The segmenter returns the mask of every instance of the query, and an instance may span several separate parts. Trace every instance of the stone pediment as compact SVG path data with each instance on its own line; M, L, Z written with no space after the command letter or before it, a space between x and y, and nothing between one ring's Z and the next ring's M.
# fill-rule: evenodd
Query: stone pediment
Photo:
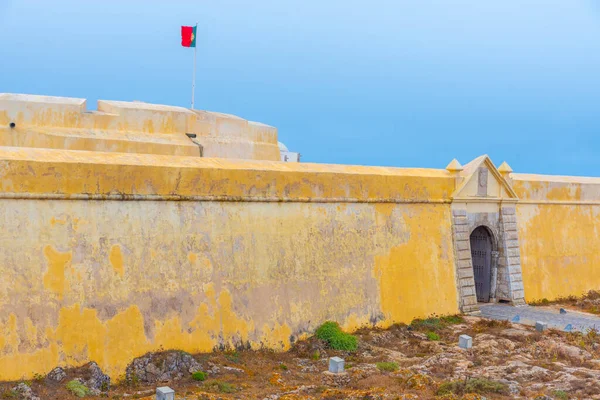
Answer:
M461 171L457 171L457 176L460 178L455 191L452 196L453 200L484 201L492 201L496 200L509 201L518 201L518 197L507 180L502 175L487 155L483 155L475 159L464 166Z

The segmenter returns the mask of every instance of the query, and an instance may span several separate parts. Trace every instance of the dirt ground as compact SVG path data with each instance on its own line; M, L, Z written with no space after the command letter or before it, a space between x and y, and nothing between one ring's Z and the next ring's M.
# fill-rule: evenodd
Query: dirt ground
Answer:
M154 399L156 386L169 386L175 390L177 399L473 399L600 399L600 337L595 331L584 333L569 333L550 330L540 333L526 326L471 317L455 316L414 321L411 325L395 325L387 329L363 329L355 333L359 347L355 352L333 351L327 343L314 337L297 343L288 352L280 353L265 351L232 351L193 355L207 375L205 381L196 381L188 371L180 380L150 384L134 380L114 384L100 397ZM26 383L40 399L78 399L66 389L67 382L79 376L83 368L66 370L67 376L59 382L52 382L44 376ZM331 376L324 373L328 368L328 359L333 356L342 357L346 363L346 374ZM0 383L1 398L24 398L12 390L19 382ZM458 348L458 338L462 333L473 337L473 348L466 350Z

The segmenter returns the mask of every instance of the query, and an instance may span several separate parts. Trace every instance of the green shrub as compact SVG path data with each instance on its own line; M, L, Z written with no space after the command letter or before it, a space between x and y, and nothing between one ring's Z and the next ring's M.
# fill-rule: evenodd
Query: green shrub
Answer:
M84 397L92 393L90 391L84 384L79 381L75 379L67 383L66 386L67 390L71 392L73 394L78 397Z
M357 338L354 336L340 331L340 334L332 338L329 342L330 347L335 350L350 351L352 352L357 350L358 345Z
M207 375L205 372L201 371L197 371L192 374L192 378L197 381L202 381L206 380L207 376Z
M341 330L338 323L330 321L327 321L317 328L315 332L315 336L320 339L329 342L334 336L338 335Z
M315 350L311 355L311 359L315 361L319 360L320 358L320 354L319 350Z
M379 362L375 364L380 371L391 372L397 371L399 369L399 365L395 362Z
M317 338L327 342L330 347L335 350L350 351L356 351L358 344L357 338L350 334L343 332L337 322L327 321L316 330L315 335Z
M433 332L427 332L426 337L427 335L428 340L435 341L436 341L440 340L440 336L437 333Z
M468 393L474 393L481 394L494 393L503 394L507 393L507 385L502 383L484 378L476 378L474 379L469 379L462 381L455 381L442 383L438 388L437 395L445 395L449 394L462 395Z
M287 365L286 365L282 363L282 364L279 365L279 368L284 371L287 371L288 369Z

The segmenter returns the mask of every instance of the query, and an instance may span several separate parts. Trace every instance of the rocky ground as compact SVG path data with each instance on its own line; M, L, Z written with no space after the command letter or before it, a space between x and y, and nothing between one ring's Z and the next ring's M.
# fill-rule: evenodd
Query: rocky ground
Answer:
M587 293L580 297L575 296L561 297L551 301L545 299L529 302L529 305L538 306L548 306L554 308L564 308L597 315L600 314L600 291L590 290Z
M358 339L358 348L355 352L333 351L327 343L314 337L296 344L290 351L283 353L264 351L234 351L192 355L176 351L150 354L133 361L127 371L127 380L112 385L95 363L68 370L57 369L47 376L24 382L0 383L0 398L29 399L76 399L78 395L93 397L153 399L156 386L169 386L176 390L176 399L484 399L600 399L600 338L594 330L585 334L553 331L537 332L532 327L471 317L454 316L415 321L410 326L396 325L386 330L364 329L354 333ZM328 359L331 355L345 358L347 374L327 375ZM458 347L458 338L462 333L473 337L473 347L467 351Z

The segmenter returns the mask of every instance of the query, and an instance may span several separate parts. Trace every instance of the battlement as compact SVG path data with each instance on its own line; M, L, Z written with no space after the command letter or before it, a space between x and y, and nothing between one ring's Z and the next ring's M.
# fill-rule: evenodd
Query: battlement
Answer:
M144 103L137 101L131 102L98 100L97 111L87 111L86 99L4 93L0 95L0 146L29 147L92 151L231 158L277 161L280 157L277 142L277 128L246 120L236 116L214 112L187 109L182 107Z

